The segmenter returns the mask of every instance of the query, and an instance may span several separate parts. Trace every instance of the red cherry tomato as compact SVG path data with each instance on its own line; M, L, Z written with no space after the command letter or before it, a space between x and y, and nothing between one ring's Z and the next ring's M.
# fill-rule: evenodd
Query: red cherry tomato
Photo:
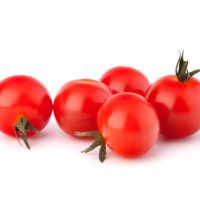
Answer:
M20 136L24 141L27 147L30 148L26 137L32 135L37 132L43 129L47 124L50 118L52 110L52 101L47 90L42 83L32 77L19 75L20 76L13 76L5 79L0 82L0 131L8 135L13 136Z
M120 66L118 67L111 68L111 69L104 73L100 80L107 85L112 92L114 94L122 92L133 92L141 95L144 96L146 91L147 90L149 86L149 82L145 76L139 71L133 68L129 67Z
M90 131L88 130L98 131L96 119L97 115L99 109L103 104L111 95L111 93L107 87L107 86L100 82L94 80L86 79L81 79L79 80L75 80L67 83L61 88L56 97L54 103L54 114L59 126L61 127L64 132L73 135L77 132Z
M97 132L79 133L76 135L83 136L87 136L91 135L96 136L96 140L90 147L82 152L88 152L98 146L101 146L99 157L102 162L105 158L105 144L108 145L111 150L123 156L128 157L133 157L141 155L148 151L154 145L157 140L159 132L159 121L157 115L152 106L142 96L132 93L125 92L114 95L108 99L105 103L101 108L98 114L98 119L99 135Z
M152 103L156 110L158 114L160 121L160 130L162 134L170 138L180 138L191 135L196 132L200 129L200 82L192 76L200 70L196 70L190 73L188 72L187 67L188 62L183 60L183 53L178 61L177 68L177 76L173 75L163 77L156 81L151 87L148 91L146 95L147 100Z

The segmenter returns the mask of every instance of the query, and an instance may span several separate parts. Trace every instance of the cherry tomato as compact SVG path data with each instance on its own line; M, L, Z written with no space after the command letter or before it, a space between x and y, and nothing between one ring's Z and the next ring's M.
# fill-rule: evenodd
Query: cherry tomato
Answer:
M52 101L48 92L44 85L37 80L31 77L27 76L20 75L18 76L12 76L5 79L0 82L0 131L6 134L11 136L22 137L27 147L30 148L28 142L27 137L36 133L44 128L47 124L50 118L52 111Z
M162 134L170 138L180 138L191 135L196 132L200 129L200 82L192 76L200 71L198 70L189 73L187 69L188 62L183 60L183 53L182 53L177 64L176 71L176 75L171 75L163 77L156 81L151 87L148 91L146 95L147 100L152 103L156 110L160 120L160 130Z
M149 82L145 76L139 71L130 67L121 66L112 68L111 69L104 73L100 80L107 85L112 92L114 94L122 92L133 92L141 95L144 96L146 91L147 90L149 86Z
M73 135L77 132L81 131L87 131L91 130L96 131L98 130L97 125L96 119L97 115L99 109L103 104L111 95L111 93L107 87L107 86L100 82L94 80L86 79L81 79L79 80L75 80L67 83L61 88L56 97L54 103L54 111L55 117L59 125L64 132Z
M95 132L77 133L78 136L95 136L96 138L95 142L91 146L82 152L88 152L92 150L98 146L101 146L99 156L100 161L104 161L106 152L105 145L107 145L113 151L123 156L128 157L133 157L141 155L148 151L154 145L157 140L159 132L159 121L156 113L154 109L151 104L146 101L142 96L132 93L125 92L114 95L108 99L105 103L101 108L98 114L98 121L99 133Z

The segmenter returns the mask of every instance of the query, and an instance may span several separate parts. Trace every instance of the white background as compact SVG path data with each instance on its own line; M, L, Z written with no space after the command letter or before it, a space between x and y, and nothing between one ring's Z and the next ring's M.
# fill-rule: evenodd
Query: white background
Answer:
M37 78L47 86L53 98L60 87L66 82L73 79L84 78L98 79L105 70L118 65L126 65L136 67L147 75L152 82L161 76L174 73L174 68L179 55L178 50L185 49L185 57L190 60L189 64L191 70L200 67L200 31L199 27L200 15L198 1L188 0L189 1L179 0L168 1L154 0L148 1L140 0L136 1L132 0L67 0L33 0L0 0L0 79L16 74L27 74ZM85 141L79 141L64 134L57 126L52 115L51 121L48 126L43 132L43 137L34 136L30 141L32 149L29 151L19 145L16 140L1 134L0 139L0 200L27 199L57 199L61 200L72 199L133 199L137 200L144 199L164 200L175 199L200 199L199 185L200 175L200 133L180 141L167 141L160 138L156 146L148 153L141 158L133 159L125 159L109 152L106 160L102 165L98 160L96 151L86 155L79 152L90 143Z

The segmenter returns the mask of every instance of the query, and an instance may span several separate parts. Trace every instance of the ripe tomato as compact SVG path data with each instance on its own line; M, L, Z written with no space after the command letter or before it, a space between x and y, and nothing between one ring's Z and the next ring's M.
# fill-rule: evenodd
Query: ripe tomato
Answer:
M92 130L95 131L98 131L96 119L97 115L99 109L103 104L111 95L111 93L107 87L107 86L100 82L94 80L86 79L81 79L79 80L75 80L67 83L61 88L56 97L54 101L54 114L59 126L61 127L64 132L73 135L77 132L82 131L80 132Z
M176 76L172 75L166 76L161 78L154 83L148 91L146 95L147 100L152 103L156 110L158 114L160 121L161 134L162 134L170 138L179 138L187 136L192 134L196 132L200 129L200 82L192 76L200 70L197 70L189 73L187 69L188 62L183 60L183 53L182 53L177 64L176 72Z
M28 148L30 148L28 143L27 136L33 135L44 128L48 122L50 118L52 110L52 101L47 90L42 83L32 77L20 75L18 76L12 76L1 81L0 84L0 131L6 134L11 136L22 137L23 140Z
M114 94L122 92L133 92L141 95L144 96L146 91L147 90L149 86L149 82L145 76L139 71L130 67L121 66L112 68L111 69L104 73L100 80L107 85L112 92Z
M99 157L100 161L104 161L106 152L105 147L105 143L113 151L123 156L128 157L133 157L141 155L148 151L153 146L156 141L158 137L159 131L159 121L153 107L142 96L132 93L125 92L114 95L106 101L104 105L101 108L98 114L98 121L99 133L95 132L77 133L78 136L96 136L96 140L90 147L82 152L88 152L92 150L98 146L101 146L100 151Z

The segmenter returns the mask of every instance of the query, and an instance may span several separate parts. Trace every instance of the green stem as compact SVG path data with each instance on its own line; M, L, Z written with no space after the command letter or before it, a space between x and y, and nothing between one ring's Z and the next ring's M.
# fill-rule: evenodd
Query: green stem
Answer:
M181 82L185 82L190 80L195 74L200 72L200 69L195 70L191 72L188 71L188 61L185 61L184 58L184 51L182 51L182 54L181 52L176 66L175 72L176 72L177 79Z
M15 127L15 131L16 137L19 143L21 144L19 138L20 135L22 139L27 148L30 149L30 147L27 136L27 131L32 131L38 134L41 134L38 130L33 127L25 117L22 117L16 122Z
M100 133L99 132L95 132L93 131L91 132L78 132L74 135L81 137L86 137L90 136L95 137L95 141L88 147L84 150L80 152L85 153L87 153L91 151L100 146L99 155L99 159L102 163L105 159L106 153L106 145L104 139Z

